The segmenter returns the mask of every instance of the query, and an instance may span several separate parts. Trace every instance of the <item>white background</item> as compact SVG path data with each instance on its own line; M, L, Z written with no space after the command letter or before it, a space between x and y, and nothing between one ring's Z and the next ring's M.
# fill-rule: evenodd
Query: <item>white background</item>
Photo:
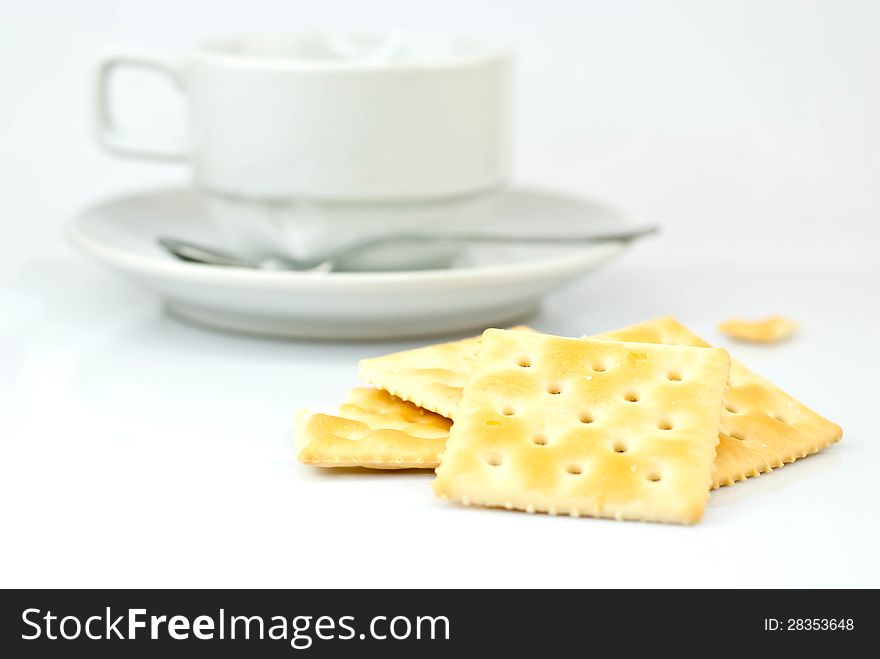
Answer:
M877 296L880 207L880 38L880 4L867 2L404 1L18 2L0 0L0 522L0 586L880 586L880 489L876 475L880 458L873 400L880 363ZM186 179L181 167L121 160L102 154L89 141L89 69L100 51L116 45L152 46L174 51L199 38L247 31L292 30L315 26L443 28L507 38L519 45L516 180L592 195L665 228L661 238L633 250L602 272L551 296L533 326L565 335L589 334L669 312L724 346L713 325L728 315L779 312L803 322L796 340L774 348L732 347L735 355L844 427L844 441L823 454L713 494L704 521L694 528L565 519L455 508L432 498L428 474L322 474L293 463L290 441L292 415L299 406L330 410L356 381L356 359L415 344L311 344L236 337L180 325L162 315L157 300L71 252L60 237L61 227L83 204L140 187ZM133 125L172 129L181 120L178 99L157 79L139 78L119 86Z

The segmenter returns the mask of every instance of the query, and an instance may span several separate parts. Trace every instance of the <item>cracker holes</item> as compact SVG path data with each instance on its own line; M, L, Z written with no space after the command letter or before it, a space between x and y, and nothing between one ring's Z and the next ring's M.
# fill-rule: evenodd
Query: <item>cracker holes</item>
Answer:
M646 476L647 481L654 483L660 482L662 479L662 475L657 471L650 471Z
M733 405L729 403L725 403L724 406L724 410L729 413L732 414L739 414L739 409Z
M734 439L740 441L745 441L745 437L738 433L730 433L729 436Z
M580 465L574 464L568 464L565 469L566 473L573 475L580 475L583 473L583 469Z
M499 454L490 454L486 456L486 462L489 466L494 467L502 466L501 465L503 461Z
M550 384L547 388L547 393L553 395L558 395L562 393L562 387L558 384Z
M532 438L533 443L538 446L546 446L549 442L546 436L541 435L537 435Z
M625 401L633 403L639 402L640 398L637 392L632 391L628 391L623 396Z
M683 377L681 372L677 370L671 370L666 374L667 380L674 382L678 382L682 381Z
M579 415L579 419L580 423L585 424L589 424L593 423L595 419L589 412L584 412Z
M517 362L517 366L524 368L530 368L532 365L532 360L528 357L520 357Z
M624 442L620 441L615 441L612 447L614 452L620 454L626 453L628 450L628 446Z
M599 373L606 372L607 368L604 364L600 363L596 363L591 366L592 371Z
M784 424L788 424L789 420L785 417L780 414L776 413L770 413L771 418L772 418L777 421Z
M505 405L501 410L501 414L504 416L512 416L516 414L516 409L509 405Z
M661 430L667 431L673 429L674 425L670 419L660 419L657 423L657 428Z

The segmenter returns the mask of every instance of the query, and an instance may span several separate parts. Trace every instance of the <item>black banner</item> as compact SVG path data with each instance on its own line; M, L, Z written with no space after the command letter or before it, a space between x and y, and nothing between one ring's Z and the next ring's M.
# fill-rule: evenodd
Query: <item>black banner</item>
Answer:
M785 649L804 647L837 651L856 646L859 638L871 634L876 624L872 591L755 591L521 590L499 591L417 590L210 590L188 591L150 590L3 590L0 622L3 657L70 656L73 651L91 657L149 656L174 657L210 656L214 652L254 657L336 656L375 651L391 656L410 656L416 653L436 656L488 647L497 652L534 653L544 657L596 652L612 643L626 653L638 647L664 654L694 645L712 653L723 647L735 652L757 647Z

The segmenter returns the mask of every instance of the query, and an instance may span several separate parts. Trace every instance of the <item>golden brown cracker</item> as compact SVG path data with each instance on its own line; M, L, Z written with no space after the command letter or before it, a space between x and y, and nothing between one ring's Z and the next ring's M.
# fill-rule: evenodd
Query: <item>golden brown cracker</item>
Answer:
M347 402L340 406L339 415L315 414L305 416L298 422L297 457L302 463L323 467L360 467L380 469L434 468L438 463L452 422L448 419L393 396L386 391L367 388L358 388L351 391Z
M841 428L804 405L772 383L753 372L736 360L732 360L728 388L725 394L725 407L721 421L721 434L717 452L712 487L728 485L765 472L816 452L838 441L842 435ZM710 345L670 317L663 317L597 336L618 341L634 341L677 345L706 346Z
M487 330L459 407L434 484L436 494L462 502L536 512L686 523L697 522L703 513L710 485L723 394L730 361L725 350L573 339L501 330Z
M360 376L363 381L419 406L451 419L461 397L462 389L467 381L481 337L473 337L467 339L428 346L359 361ZM516 326L511 331L534 331L525 326Z

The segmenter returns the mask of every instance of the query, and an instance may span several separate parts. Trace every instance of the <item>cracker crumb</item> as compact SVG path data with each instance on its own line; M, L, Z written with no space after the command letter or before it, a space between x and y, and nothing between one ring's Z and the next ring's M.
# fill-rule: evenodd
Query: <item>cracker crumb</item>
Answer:
M772 316L767 318L753 320L749 319L733 318L722 322L718 327L721 332L737 340L763 344L775 343L788 338L796 331L798 325L795 321L779 316Z

